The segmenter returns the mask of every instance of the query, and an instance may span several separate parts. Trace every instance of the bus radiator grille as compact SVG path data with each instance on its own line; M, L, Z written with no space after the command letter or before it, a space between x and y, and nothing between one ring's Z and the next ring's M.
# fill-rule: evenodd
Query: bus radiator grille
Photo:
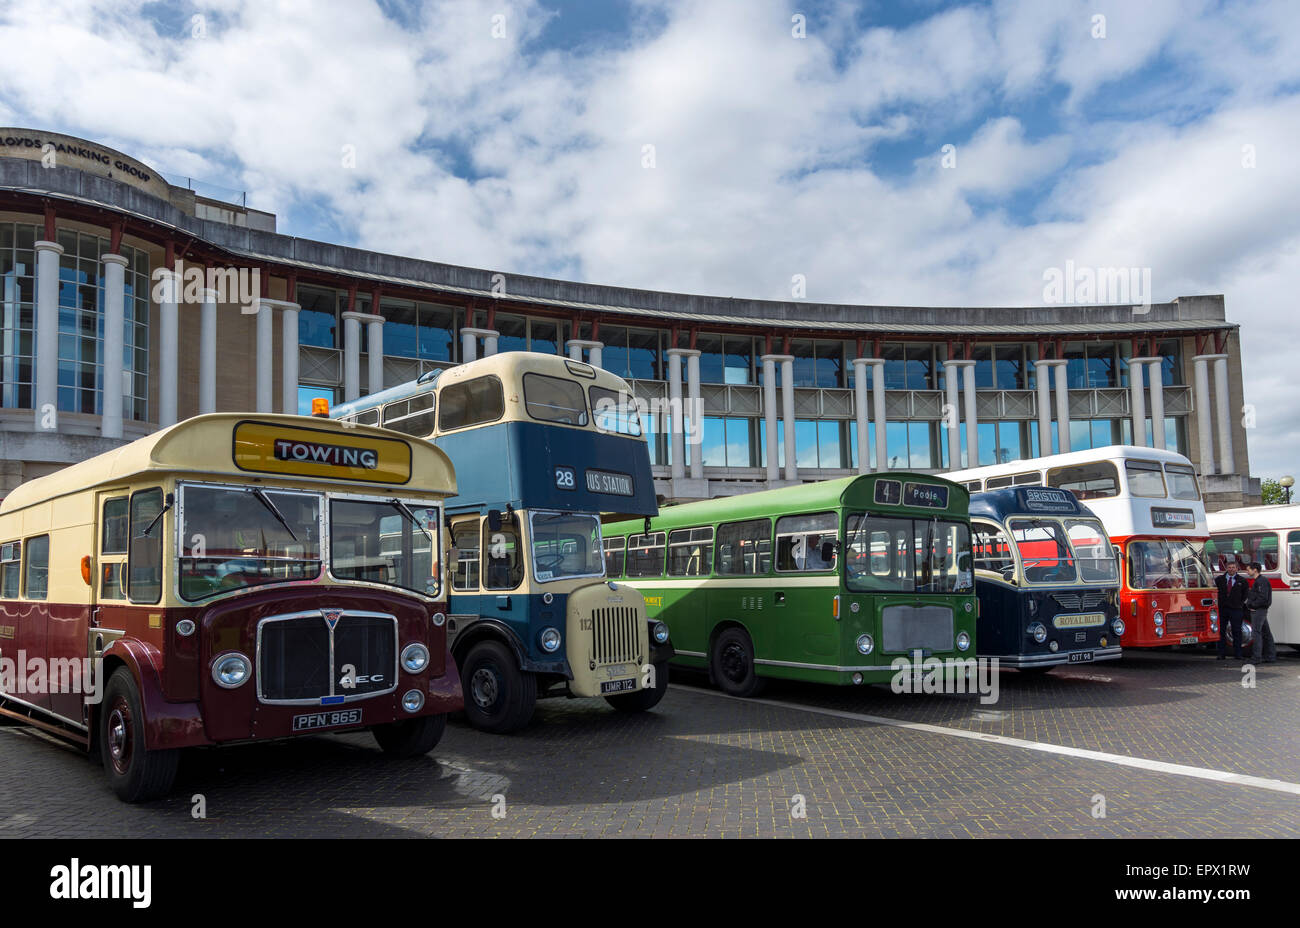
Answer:
M954 639L954 628L953 610L948 606L930 605L917 606L907 605L890 605L882 609L882 626L883 650L887 652L909 652L915 650L952 651Z
M332 632L321 612L265 619L260 630L256 673L259 697L266 702L310 701L333 695L356 698L391 689L394 684L397 640L395 618L387 615L340 615ZM345 667L351 667L348 684L341 683ZM331 635L333 639L333 662L331 658Z
M1200 634L1205 627L1205 614L1196 612L1183 612L1179 613L1167 613L1165 617L1165 627L1167 635L1176 636Z
M641 663L639 624L642 620L637 609L625 607L611 607L593 610L593 621L592 660L598 665L625 663Z
M1086 591L1079 593L1062 592L1058 591L1052 594L1052 598L1065 610L1071 612L1099 608L1105 600L1106 595L1104 591Z

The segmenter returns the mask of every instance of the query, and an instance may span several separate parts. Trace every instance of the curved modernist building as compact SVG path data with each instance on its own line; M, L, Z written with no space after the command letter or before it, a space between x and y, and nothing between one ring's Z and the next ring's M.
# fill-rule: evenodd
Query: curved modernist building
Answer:
M0 491L191 415L217 410L300 411L317 395L342 401L406 381L433 368L508 349L566 353L622 375L643 400L658 490L668 500L696 499L877 469L945 470L1108 444L1143 444L1179 450L1197 465L1212 509L1257 501L1259 483L1249 478L1237 326L1226 321L1222 295L1191 296L1151 305L1046 305L1004 308L867 306L734 299L593 285L436 263L278 235L274 216L170 183L146 164L93 142L30 129L0 130ZM1095 269L1097 291L1127 283L1109 269Z

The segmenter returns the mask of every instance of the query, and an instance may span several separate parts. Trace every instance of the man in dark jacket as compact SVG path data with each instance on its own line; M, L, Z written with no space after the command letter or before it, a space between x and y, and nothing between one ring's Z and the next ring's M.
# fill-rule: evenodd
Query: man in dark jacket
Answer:
M1218 592L1218 599L1220 619L1220 637L1217 648L1218 660L1224 660L1226 653L1226 643L1230 627L1235 659L1242 659L1241 643L1242 623L1245 616L1245 605L1248 588L1247 580L1238 574L1238 563L1234 557L1226 563L1225 573L1218 576L1215 581Z
M1251 585L1246 597L1246 603L1254 632L1251 648L1251 662L1259 663L1262 655L1264 663L1276 661L1276 645L1268 624L1267 614L1272 602L1272 590L1269 579L1261 576L1262 566L1259 562L1253 562L1246 566Z

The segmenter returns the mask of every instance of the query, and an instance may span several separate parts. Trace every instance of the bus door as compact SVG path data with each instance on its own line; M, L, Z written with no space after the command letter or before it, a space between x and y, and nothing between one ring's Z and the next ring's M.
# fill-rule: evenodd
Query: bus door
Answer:
M0 657L11 662L12 676L0 675L0 686L5 692L26 703L48 709L49 701L46 688L29 682L24 659L43 659L47 656L48 638L46 602L49 552L49 537L47 533L7 539L0 549L0 575L3 581L3 597L0 601Z
M478 614L485 618L493 618L512 628L527 648L532 646L529 632L529 600L526 581L527 560L524 547L522 525L527 516L526 511L481 518L479 583L482 591L479 601Z
M480 567L481 519L478 513L448 517L451 547L449 605L451 616L457 622L452 634L480 615L481 584Z
M127 578L130 496L125 488L97 493L93 538L94 549L90 559L89 578L89 612L76 645L79 657L88 658L90 662L87 684L101 689L106 682L99 674L99 660L112 642L124 635L128 619ZM152 531L158 535L159 527Z

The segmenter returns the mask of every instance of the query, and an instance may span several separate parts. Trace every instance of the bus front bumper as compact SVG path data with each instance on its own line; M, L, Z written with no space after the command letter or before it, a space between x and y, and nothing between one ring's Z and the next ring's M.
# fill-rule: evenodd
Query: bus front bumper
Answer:
M1118 659L1122 654L1122 648L1118 646L1110 646L1103 648L1082 648L1074 650L1032 655L999 655L995 656L1001 666L1015 668L1035 668L1074 664L1086 664L1106 660ZM1089 653L1091 657L1078 657Z

